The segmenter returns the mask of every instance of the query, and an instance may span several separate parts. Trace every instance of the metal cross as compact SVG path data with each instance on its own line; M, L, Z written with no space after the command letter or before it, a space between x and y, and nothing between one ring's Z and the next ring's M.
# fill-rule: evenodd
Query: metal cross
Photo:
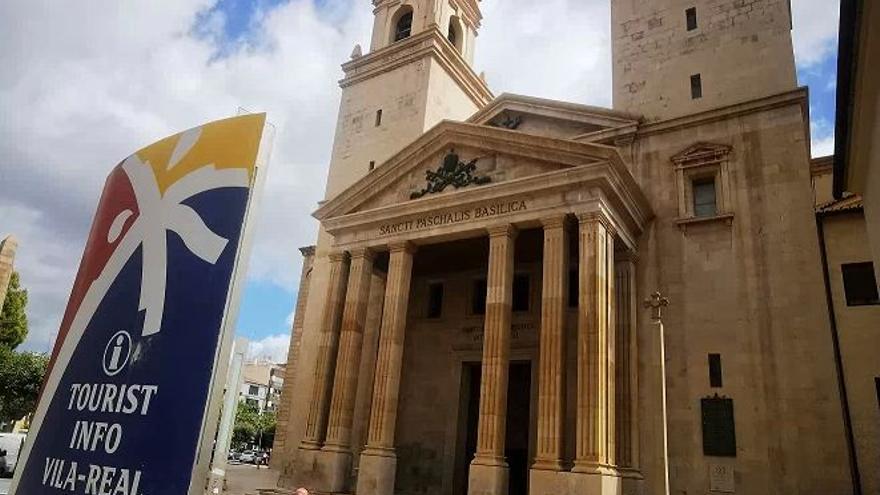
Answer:
M656 322L660 322L662 318L661 313L662 308L669 305L669 300L658 291L657 291L644 301L644 307L652 310L652 320Z

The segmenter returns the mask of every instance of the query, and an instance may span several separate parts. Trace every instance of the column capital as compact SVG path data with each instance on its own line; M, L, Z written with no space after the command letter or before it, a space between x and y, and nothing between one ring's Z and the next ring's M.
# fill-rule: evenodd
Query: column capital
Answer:
M579 224L582 225L593 223L601 223L609 233L616 236L616 231L608 214L602 210L592 211L578 213L577 216Z
M639 255L635 250L625 249L624 250L616 251L614 254L616 263L630 263L637 264L639 260Z
M360 258L364 258L368 261L372 261L375 257L375 252L369 248L364 247L358 248L353 249L349 252L352 259Z
M486 229L490 237L501 237L499 236L515 237L517 233L517 228L512 224L504 224L500 225L492 226Z
M401 241L399 242L395 242L388 245L390 253L405 251L413 255L417 250L417 246L409 241Z
M332 262L344 262L349 255L344 251L333 251L328 254L328 259Z
M540 221L542 225L545 229L552 228L557 228L564 227L566 223L567 217L563 212L559 214L546 216L541 218Z

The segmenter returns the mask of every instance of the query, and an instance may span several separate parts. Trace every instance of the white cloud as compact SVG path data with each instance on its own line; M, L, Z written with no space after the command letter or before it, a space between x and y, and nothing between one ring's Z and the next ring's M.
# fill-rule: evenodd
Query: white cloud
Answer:
M836 43L839 20L839 0L792 0L793 31L792 31L795 55L798 67L803 68L809 67L821 62L831 55L836 48Z
M812 157L822 157L834 154L834 144L835 142L833 134L826 137L812 140Z
M286 363L290 337L290 334L278 334L268 336L260 340L250 341L246 358L248 360L267 360L276 363Z
M58 327L104 178L112 166L132 151L165 136L207 121L235 114L238 108L267 112L278 130L248 276L277 284L295 293L301 257L296 248L313 243L317 225L310 215L323 191L338 107L340 68L356 42L368 47L372 10L365 0L331 0L328 7L318 11L310 0L293 0L261 15L262 26L249 43L224 48L225 58L216 58L223 16L218 14L205 21L200 37L193 34L195 18L215 3L211 0L104 1L5 0L0 3L0 133L0 231L16 233L20 241L17 266L30 293L31 332L26 348L47 350ZM481 5L485 17L477 48L475 71L485 71L494 92L513 92L606 106L611 100L609 0L544 0L537 9L533 0L484 0ZM801 63L811 63L827 55L836 20L827 0L795 0L795 43Z

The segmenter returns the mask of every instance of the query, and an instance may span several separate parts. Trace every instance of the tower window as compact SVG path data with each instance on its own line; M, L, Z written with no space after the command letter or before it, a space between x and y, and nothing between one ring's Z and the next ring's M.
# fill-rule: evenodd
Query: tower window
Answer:
M872 262L843 264L841 267L843 278L844 290L846 298L847 306L875 305L880 304L880 299Z
M710 386L713 388L719 388L723 386L721 355L712 353L708 355Z
M702 178L694 180L692 187L693 197L693 211L695 217L711 217L717 214L715 179L713 176L708 178Z
M525 274L519 274L514 276L513 282L512 311L519 312L527 312L529 309L530 281L529 276Z
M444 288L444 284L437 282L439 283L432 283L428 285L428 299L427 318L439 318L442 314Z
M697 16L696 9L697 8L694 7L686 9L686 20L687 30L690 31L697 29Z
M375 168L375 161L370 161L369 164L369 171L373 171Z
M487 291L487 283L486 279L478 279L473 281L472 295L471 313L475 315L485 315Z
M462 31L460 22L456 16L451 16L449 23L447 37L448 40L457 50L461 51L462 35Z
M395 42L407 38L411 35L413 17L413 13L410 9L409 11L402 15L398 20L395 27L395 33L394 40Z
M690 80L691 92L692 99L697 99L702 97L702 91L701 74L695 74L690 76Z
M375 122L375 126L377 127L381 125L382 121L382 113L383 113L382 109L378 109L376 113Z

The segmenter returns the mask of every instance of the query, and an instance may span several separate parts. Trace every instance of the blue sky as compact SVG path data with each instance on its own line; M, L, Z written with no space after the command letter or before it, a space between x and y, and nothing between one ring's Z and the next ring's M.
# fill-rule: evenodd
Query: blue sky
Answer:
M250 339L257 340L288 330L297 294L271 282L262 280L248 282L244 295L238 325L238 333ZM836 56L836 40L833 47L827 51L828 55L819 62L808 66L798 65L799 83L810 87L810 102L812 130L815 139L820 140L829 137L833 131L835 106ZM258 6L269 10L283 2L260 2L256 4L243 0L221 0L215 8L225 13L227 19L235 19L224 26L225 39L230 43L245 43L253 34L253 30L260 27L254 23ZM324 6L325 1L318 1Z

